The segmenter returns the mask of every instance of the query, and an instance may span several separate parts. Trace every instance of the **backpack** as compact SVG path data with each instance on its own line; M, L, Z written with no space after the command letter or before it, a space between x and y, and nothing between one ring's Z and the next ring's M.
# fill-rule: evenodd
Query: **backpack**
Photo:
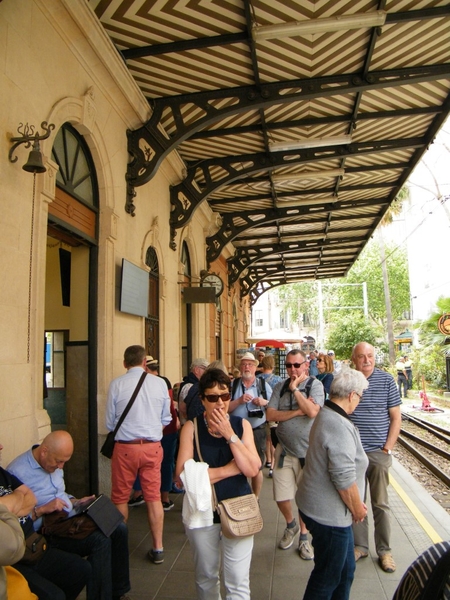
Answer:
M205 411L199 394L199 383L194 383L189 390L184 400L186 405L186 413L188 420L192 420L196 417L201 415Z
M312 376L310 376L307 381L306 385L304 389L304 390L300 392L307 398L310 396L311 389L313 383L316 378ZM288 391L290 391L289 388L290 379L286 379L281 389L279 394L280 398ZM293 404L292 403L292 399L291 400L291 404ZM291 405L291 410L293 406Z
M256 377L256 383L257 389L263 399L267 400L267 394L266 381L260 377ZM234 399L235 393L242 378L241 377L233 379L232 386L231 399Z

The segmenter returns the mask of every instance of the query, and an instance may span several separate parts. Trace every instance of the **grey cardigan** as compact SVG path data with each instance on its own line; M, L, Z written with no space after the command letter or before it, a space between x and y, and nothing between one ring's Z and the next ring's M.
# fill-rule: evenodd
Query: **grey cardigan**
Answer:
M368 460L361 443L358 430L348 418L345 412L338 405L328 401L318 414L310 432L309 447L302 479L299 485L296 497L296 502L299 508L303 513L322 525L345 527L352 525L352 515L337 491L347 489L356 481L361 499L364 497L365 474L368 464Z

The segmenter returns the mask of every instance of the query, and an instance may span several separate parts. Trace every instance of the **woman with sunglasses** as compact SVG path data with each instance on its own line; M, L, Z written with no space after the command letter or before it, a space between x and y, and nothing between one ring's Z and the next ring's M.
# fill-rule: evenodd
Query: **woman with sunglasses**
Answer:
M326 398L328 398L332 381L334 377L333 373L334 371L334 366L333 361L331 357L322 353L320 353L317 359L317 364L318 374L316 378L321 381L324 387L326 394Z
M255 445L251 426L249 422L241 418L228 414L230 399L230 377L220 369L209 369L201 376L199 384L199 393L205 411L193 421L188 421L182 429L175 476L179 478L189 460L207 463L209 483L214 486L218 502L222 500L252 493L247 479L256 476L261 465ZM253 546L253 536L230 539L221 536L220 519L215 510L211 522L206 524L184 518L190 512L183 507L183 519L187 536L190 542L194 557L196 577L197 598L201 600L221 600L219 572L221 563L221 553L225 589L229 600L250 599L249 573ZM190 499L186 493L183 503L189 503ZM196 431L201 457L197 452Z

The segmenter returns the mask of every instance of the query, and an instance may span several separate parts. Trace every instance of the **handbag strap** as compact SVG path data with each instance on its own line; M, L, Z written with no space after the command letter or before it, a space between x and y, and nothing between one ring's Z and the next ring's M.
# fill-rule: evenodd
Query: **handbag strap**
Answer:
M120 417L113 432L114 438L128 413L132 406L148 372L144 371L141 376L128 403Z
M199 456L201 462L204 462L201 454L199 441L198 436L198 430L197 417L193 419L194 425L194 438L198 456ZM215 511L216 509L217 511L218 503L214 484L211 484L212 496L212 503Z

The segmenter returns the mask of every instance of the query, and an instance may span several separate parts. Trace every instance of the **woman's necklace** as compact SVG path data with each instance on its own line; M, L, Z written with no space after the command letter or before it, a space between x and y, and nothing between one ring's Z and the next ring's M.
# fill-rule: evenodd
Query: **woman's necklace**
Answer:
M203 413L204 421L206 427L209 434L214 437L218 438L223 437L222 434L215 432L214 432L211 430L206 417L206 413ZM229 414L227 414L228 421L230 419Z

